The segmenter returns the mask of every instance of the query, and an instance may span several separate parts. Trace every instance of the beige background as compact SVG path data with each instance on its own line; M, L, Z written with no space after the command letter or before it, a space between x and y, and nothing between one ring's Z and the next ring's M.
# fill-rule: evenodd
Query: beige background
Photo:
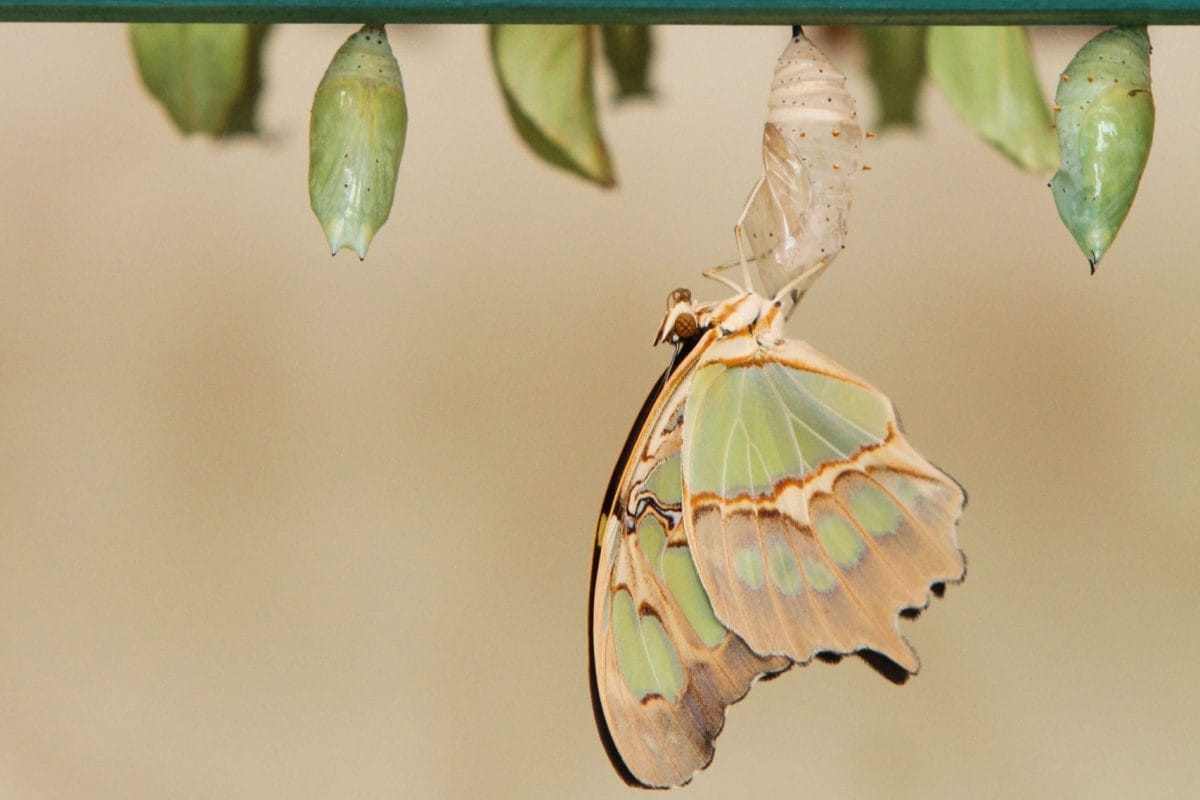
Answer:
M395 211L365 261L328 256L306 198L307 111L318 77L350 27L282 27L268 43L267 143L181 141L138 87L121 26L0 26L0 616L0 798L604 798L626 796L594 734L586 680L586 596L594 515L627 426L668 354L649 348L668 291L681 283L718 298L696 273L732 254L731 225L754 175L767 84L784 29L680 28L661 32L657 104L607 109L604 123L623 184L605 194L531 160L511 132L487 66L479 27L392 29L413 116ZM686 791L688 797L1190 797L1200 790L1198 461L1200 182L1197 30L1154 29L1158 131L1138 205L1094 278L1059 222L1043 180L1022 175L971 137L933 91L924 96L925 130L875 140L858 191L849 248L795 316L791 329L886 390L901 408L912 440L966 485L972 497L960 530L971 575L906 631L924 659L922 675L896 689L856 660L796 670L734 707L714 765ZM1087 33L1075 31L1037 37L1047 87ZM854 90L867 95L858 52L842 53Z

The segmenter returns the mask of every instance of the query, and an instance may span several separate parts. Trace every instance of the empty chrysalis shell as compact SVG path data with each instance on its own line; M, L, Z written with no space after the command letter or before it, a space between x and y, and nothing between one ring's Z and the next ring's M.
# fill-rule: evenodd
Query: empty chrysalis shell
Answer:
M382 26L367 25L350 37L335 55L317 89L311 112L309 182L310 202L333 252L349 247L363 259L373 237L389 216L406 135L407 112L400 70Z
M762 173L752 192L739 224L766 292L771 295L821 263L828 265L843 249L855 175L859 170L863 132L857 118L854 99L845 86L845 76L804 35L798 35L786 46L776 66L768 100L768 113L762 141ZM794 286L793 299L798 299L812 281Z
M1061 78L1057 93L1057 131L1062 163L1050 184L1059 214L1089 261L1092 271L1114 239L1131 206L1148 157L1153 131L1155 113L1150 84L1150 42L1144 28L1115 28L1098 35L1080 49Z

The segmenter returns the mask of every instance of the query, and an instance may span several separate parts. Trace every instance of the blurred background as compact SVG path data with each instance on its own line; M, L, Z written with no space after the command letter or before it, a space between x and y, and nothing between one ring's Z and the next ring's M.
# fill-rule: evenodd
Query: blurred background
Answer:
M535 161L512 132L487 61L483 28L390 28L412 117L394 210L363 264L348 252L331 259L307 199L307 120L313 89L351 26L278 26L266 44L265 142L181 139L137 80L124 25L0 25L0 751L0 797L39 800L388 797L599 798L631 796L609 766L594 729L587 685L586 608L595 514L628 425L670 354L649 347L671 288L690 284L703 298L725 296L698 271L733 256L732 225L756 174L769 75L789 33L785 28L660 28L653 103L610 108L611 85L598 85L620 188L606 193ZM901 410L912 442L967 487L971 499L959 530L970 575L904 631L923 658L922 672L902 688L888 684L857 659L794 670L733 707L713 765L682 792L693 798L811 793L841 798L1193 797L1200 789L1198 462L1200 131L1200 31L1152 28L1158 130L1139 197L1116 243L1091 278L1042 181L1020 173L979 141L926 86L919 133L890 133L868 143L846 250L793 317L790 330L885 390ZM1047 88L1092 30L1037 31L1034 43ZM859 51L838 53L867 121L874 113Z

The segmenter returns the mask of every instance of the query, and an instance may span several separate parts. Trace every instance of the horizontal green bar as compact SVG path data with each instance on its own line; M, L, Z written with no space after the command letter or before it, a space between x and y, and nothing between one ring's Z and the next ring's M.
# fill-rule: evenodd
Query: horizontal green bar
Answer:
M1200 24L1200 0L1141 0L929 0L911 4L881 0L568 0L488 0L467 2L457 0L287 0L115 0L0 0L0 21L64 21L287 22L492 23L586 23L709 24Z

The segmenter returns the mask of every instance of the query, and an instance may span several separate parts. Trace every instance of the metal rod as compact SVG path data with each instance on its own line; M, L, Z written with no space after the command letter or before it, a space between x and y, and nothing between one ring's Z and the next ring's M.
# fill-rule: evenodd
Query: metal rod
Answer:
M1200 0L930 0L909 4L886 0L566 0L333 0L0 0L0 21L186 21L395 23L575 23L712 24L898 24L1019 24L1042 25L1085 24L1200 24Z

